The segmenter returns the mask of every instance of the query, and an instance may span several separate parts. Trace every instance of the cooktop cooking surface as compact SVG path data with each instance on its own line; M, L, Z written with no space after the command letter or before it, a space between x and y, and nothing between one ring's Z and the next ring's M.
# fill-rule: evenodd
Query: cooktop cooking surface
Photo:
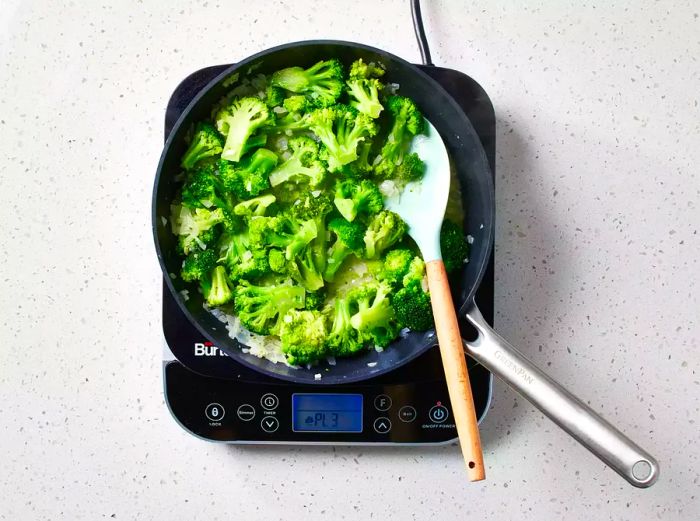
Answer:
M232 443L432 444L450 442L457 437L437 345L411 362L385 375L358 383L327 386L300 385L268 377L238 364L201 336L181 311L163 284L163 326L165 341L163 369L166 402L174 418L189 432L207 440ZM470 119L481 140L492 168L495 163L495 117L492 105L484 90L472 79L461 72L432 66L418 66L441 84L456 100ZM201 69L185 79L173 93L167 107L165 125L166 138L175 122L196 93L228 66L223 65ZM480 421L486 414L491 396L492 376L485 368L467 360L477 415ZM476 297L479 308L489 322L493 320L493 257Z

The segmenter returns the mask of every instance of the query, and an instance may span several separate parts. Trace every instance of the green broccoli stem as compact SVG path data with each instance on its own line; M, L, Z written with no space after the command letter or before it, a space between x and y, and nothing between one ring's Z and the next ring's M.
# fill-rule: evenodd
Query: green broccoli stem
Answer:
M383 328L393 318L393 310L387 298L378 294L373 304L369 305L369 299L365 298L358 301L358 311L351 318L351 325L358 330L371 330L375 328Z
M351 320L351 312L349 299L344 298L336 298L334 308L333 323L329 335L329 339L344 337L348 329L352 327Z
M186 169L190 169L201 159L215 154L211 152L211 148L206 145L202 140L193 140L188 149L182 157L181 166Z
M211 286L208 290L205 296L209 304L215 306L222 305L228 302L232 299L233 295L232 289L229 284L225 268L219 265L215 267L212 273L212 277Z
M309 243L317 237L318 233L315 222L313 221L304 221L301 225L299 230L292 238L286 248L285 255L287 260L291 260L297 256Z
M331 247L328 252L328 256L325 270L323 275L324 279L330 282L333 281L338 271L346 259L353 251L345 245L341 240L337 240Z
M347 221L352 222L356 218L357 214L357 207L356 202L349 198L345 198L337 197L334 199L334 203L338 211Z
M313 255L312 248L307 246L301 256L291 261L291 275L293 279L301 285L308 291L316 291L324 286L324 281L322 276L318 271L315 265Z
M287 181L294 176L299 175L311 175L312 169L304 166L299 158L295 156L292 156L272 172L269 177L270 186L275 187Z

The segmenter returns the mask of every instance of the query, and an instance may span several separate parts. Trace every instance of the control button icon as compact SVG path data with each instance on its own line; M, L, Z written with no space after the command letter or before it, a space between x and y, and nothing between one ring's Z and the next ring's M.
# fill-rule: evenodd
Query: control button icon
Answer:
M380 434L384 434L389 432L392 426L391 422L388 418L384 417L378 417L374 422L373 426L375 431Z
M404 406L399 409L398 414L399 419L404 422L409 423L415 420L417 416L417 413L415 408L411 406Z
M382 411L386 411L392 406L392 401L390 397L382 394L377 396L374 401L374 405L377 410Z
M260 401L263 408L267 410L272 410L276 409L279 403L278 397L272 393L268 393L263 395Z
M442 423L448 418L449 414L448 409L444 406L440 405L436 405L430 409L429 414L429 418L432 422L437 423Z
M272 433L276 431L279 427L279 423L276 417L272 416L265 416L261 422L261 426L264 431L268 433Z
M225 414L225 410L220 404L216 403L210 403L205 409L205 414L208 419L212 421L219 421L223 418Z
M244 421L248 421L252 420L255 416L255 410L253 406L249 404L243 404L238 407L237 412L237 417Z

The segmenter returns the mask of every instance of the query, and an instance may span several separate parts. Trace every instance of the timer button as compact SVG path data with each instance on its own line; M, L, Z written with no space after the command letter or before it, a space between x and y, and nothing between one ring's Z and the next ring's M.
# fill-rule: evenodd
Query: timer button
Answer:
M383 394L377 396L374 401L374 405L377 410L381 411L385 411L389 410L392 404L392 399L388 396Z
M430 409L429 414L429 418L432 422L437 423L442 423L448 418L449 414L448 409L444 406L440 405L436 405Z
M265 416L261 422L261 426L264 431L268 433L272 433L276 431L279 427L279 423L276 417L272 416Z
M276 409L279 403L278 397L272 393L268 393L263 395L260 401L263 408L267 410L272 410Z
M255 410L253 406L249 404L243 404L238 407L237 411L237 415L239 419L246 422L252 420L255 416Z
M382 434L388 433L391 429L392 424L388 418L384 417L380 417L375 420L373 425L374 429L377 433Z
M409 423L415 420L417 416L417 413L415 408L411 406L404 406L399 409L398 414L399 419L403 422Z
M225 414L225 410L220 404L216 403L210 403L205 410L205 414L208 419L212 421L219 421L223 418Z

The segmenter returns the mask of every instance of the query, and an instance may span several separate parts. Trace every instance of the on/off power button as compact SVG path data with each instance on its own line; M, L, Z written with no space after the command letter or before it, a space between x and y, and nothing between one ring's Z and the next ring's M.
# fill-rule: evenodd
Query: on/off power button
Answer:
M448 418L449 414L448 409L444 406L440 404L432 407L429 411L429 418L432 422L437 423L442 423Z

